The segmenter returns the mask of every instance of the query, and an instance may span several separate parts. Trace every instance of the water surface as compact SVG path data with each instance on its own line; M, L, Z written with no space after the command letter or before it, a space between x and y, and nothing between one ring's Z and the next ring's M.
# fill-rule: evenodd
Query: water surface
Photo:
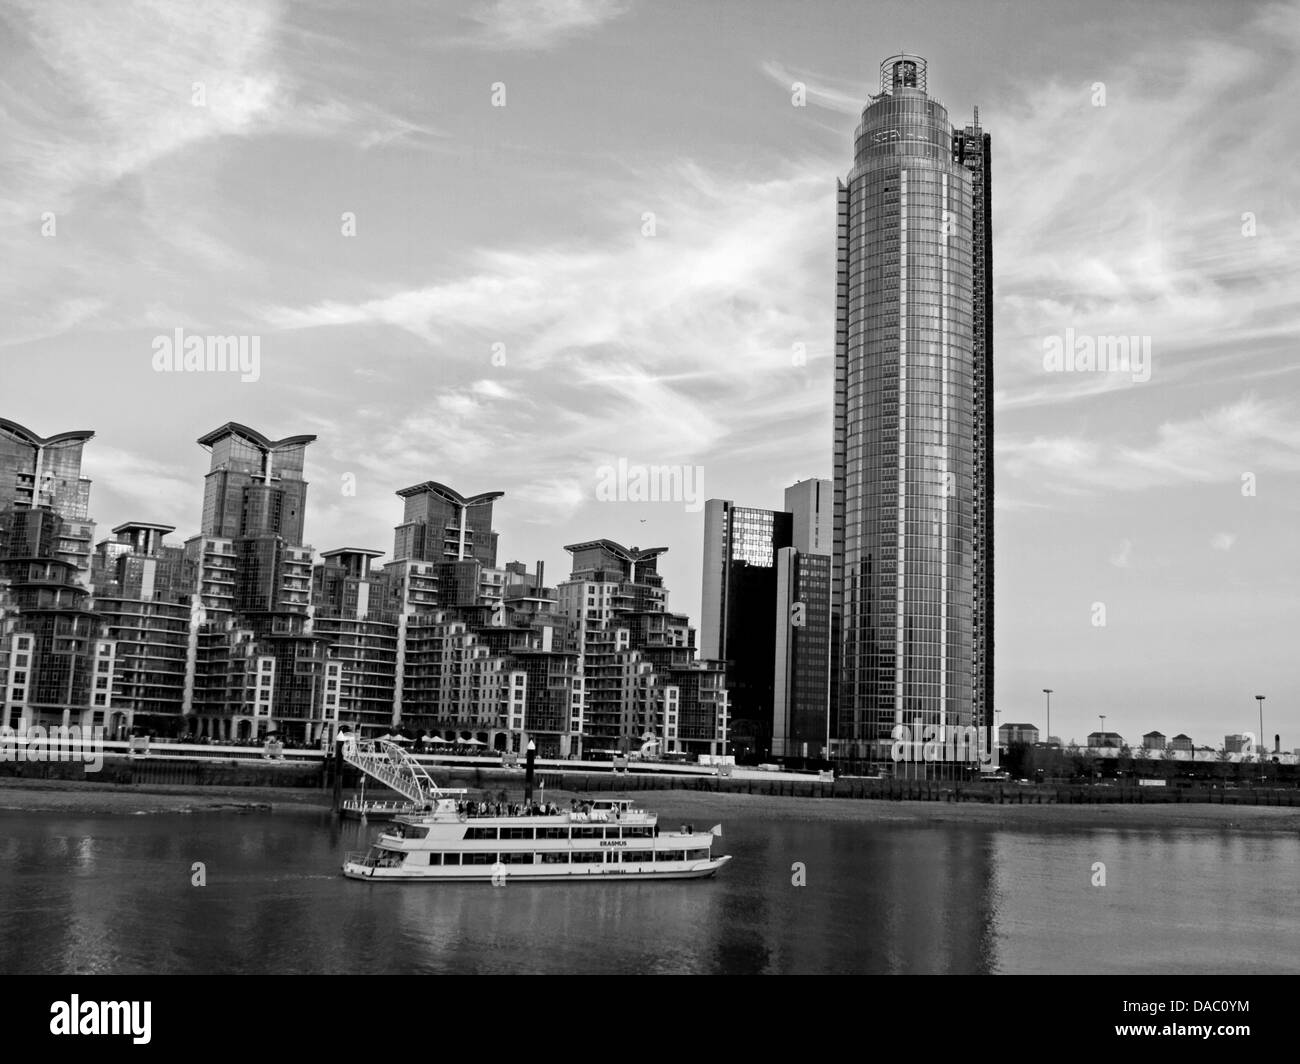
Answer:
M882 818L878 804L669 794L653 796L666 824L723 822L731 864L710 881L551 884L381 884L345 880L338 872L344 851L362 848L379 826L338 821L325 810L103 816L0 812L0 973L484 973L517 972L775 973L1300 972L1300 837L1294 834L1179 828L1098 829L1051 824L1008 830L974 822L924 824ZM204 863L207 886L192 886L194 862ZM1105 866L1105 886L1093 886L1098 861Z

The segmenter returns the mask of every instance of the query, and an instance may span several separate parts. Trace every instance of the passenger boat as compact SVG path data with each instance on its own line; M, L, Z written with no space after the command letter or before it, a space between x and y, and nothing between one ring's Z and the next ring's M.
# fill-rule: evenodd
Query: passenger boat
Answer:
M342 868L344 875L353 879L450 882L481 881L502 885L510 881L643 880L711 877L732 858L712 855L713 840L721 835L721 825L701 832L686 824L677 832L660 832L657 815L634 807L629 799L598 799L564 811L553 805L521 807L465 801L464 790L439 790L424 813L398 816L365 853L348 853Z

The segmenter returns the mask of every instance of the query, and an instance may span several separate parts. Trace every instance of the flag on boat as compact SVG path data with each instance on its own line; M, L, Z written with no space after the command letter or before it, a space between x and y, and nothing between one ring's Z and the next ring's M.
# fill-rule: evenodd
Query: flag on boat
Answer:
M716 836L721 837L722 833L722 824L717 824L710 829L710 834Z

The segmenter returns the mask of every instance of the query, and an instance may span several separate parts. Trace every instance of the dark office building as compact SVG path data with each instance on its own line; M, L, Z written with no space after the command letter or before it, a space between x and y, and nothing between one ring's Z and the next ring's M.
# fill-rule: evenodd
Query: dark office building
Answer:
M975 121L955 130L944 107L928 95L926 60L901 54L881 64L881 92L869 99L856 132L854 167L839 189L834 462L835 495L833 601L841 627L837 755L854 760L886 761L894 723L920 720L941 730L990 725L992 718L993 649L992 304L989 138Z
M726 661L730 702L732 751L740 761L764 760L772 755L774 691L773 659L776 652L776 631L773 621L777 590L777 552L792 545L793 523L791 513L736 506L729 501L714 499L706 502L700 638L702 659Z
M822 759L827 753L829 715L831 626L830 596L831 564L830 555L808 554L791 547L778 551L774 623L775 639L772 755L779 759Z

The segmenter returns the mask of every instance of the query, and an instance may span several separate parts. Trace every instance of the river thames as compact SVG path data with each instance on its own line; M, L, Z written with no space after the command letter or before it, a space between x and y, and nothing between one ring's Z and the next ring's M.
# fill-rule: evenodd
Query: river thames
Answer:
M895 815L886 803L664 793L644 796L669 831L682 821L725 825L720 851L735 858L714 880L556 884L376 884L346 880L338 873L344 851L363 848L380 826L340 821L323 809L133 815L86 815L64 812L0 812L0 973L57 973L1293 973L1300 970L1300 832L1251 830L1248 811L1234 827L1145 826L1126 821L1115 827L1056 823L1049 807L1032 823L1006 826ZM207 885L193 886L195 862L202 862Z

